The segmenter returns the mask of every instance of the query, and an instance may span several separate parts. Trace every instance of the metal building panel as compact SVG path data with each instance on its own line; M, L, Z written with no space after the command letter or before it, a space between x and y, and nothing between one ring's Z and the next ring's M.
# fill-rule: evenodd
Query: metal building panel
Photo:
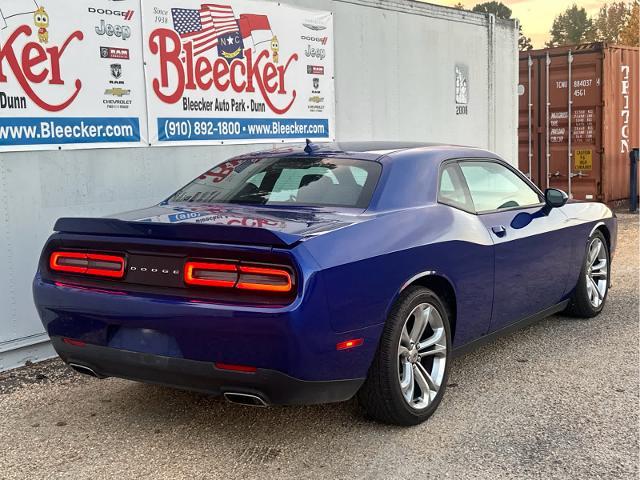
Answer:
M517 26L515 22L492 20L490 16L406 0L291 0L297 6L334 12L337 140L403 140L447 142L493 149L511 163L517 163ZM21 350L13 358L43 355L44 348L27 348L43 339L43 332L32 301L31 283L40 251L56 219L62 216L101 216L155 204L210 167L234 155L270 146L245 146L180 147L34 152L20 152L0 155L0 259L6 267L0 273L0 345ZM466 114L456 114L456 65L461 65L467 76L468 98ZM6 350L0 349L0 370L8 367Z

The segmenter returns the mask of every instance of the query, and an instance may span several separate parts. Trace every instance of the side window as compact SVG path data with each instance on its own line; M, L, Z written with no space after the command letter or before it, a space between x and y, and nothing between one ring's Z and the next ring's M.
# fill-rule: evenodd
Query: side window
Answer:
M456 163L450 163L443 168L441 172L438 199L439 202L453 206L468 211L473 211L473 206L463 183L460 178L458 169Z
M463 161L459 165L468 186L476 211L481 212L517 207L524 207L537 205L541 203L541 199L536 191L512 171L504 166L494 162L485 162Z

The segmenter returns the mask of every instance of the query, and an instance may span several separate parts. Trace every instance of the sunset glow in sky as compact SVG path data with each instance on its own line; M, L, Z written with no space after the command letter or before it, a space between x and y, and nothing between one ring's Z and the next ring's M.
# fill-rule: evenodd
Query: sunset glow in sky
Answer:
M503 0L501 1L513 11L513 17L518 18L523 26L523 30L526 35L531 38L534 48L542 48L549 37L549 33L554 19L557 15L575 3L580 7L584 7L590 16L594 16L605 2L603 1L582 1L556 0ZM429 0L429 3L451 6L459 2L458 0ZM484 3L485 0L461 0L467 9L471 9L475 5L479 3Z

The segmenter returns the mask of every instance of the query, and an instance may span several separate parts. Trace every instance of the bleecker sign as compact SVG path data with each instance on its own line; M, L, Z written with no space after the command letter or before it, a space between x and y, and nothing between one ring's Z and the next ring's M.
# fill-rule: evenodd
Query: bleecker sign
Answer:
M9 80L6 74L10 71L18 85L29 99L43 110L53 112L63 110L72 103L80 92L82 82L78 79L71 81L62 77L63 73L60 64L63 56L72 42L78 42L84 40L84 34L80 31L74 31L58 46L42 47L42 43L48 44L48 40L39 39L39 43L35 41L28 41L19 47L19 40L33 36L33 29L28 25L22 25L10 34L3 43L0 53L0 84L6 84ZM73 84L74 88L67 97L58 103L46 99L44 94L38 93L37 88L39 84L58 85L65 85L66 81ZM8 67L5 74L5 65Z
M0 151L39 150L66 148L87 148L148 145L145 89L139 8L140 0L92 0L89 8L86 2L58 0L37 1L17 0L0 0Z
M592 149L575 149L574 154L575 170L592 170L593 163L592 158Z
M331 12L305 10L271 2L240 0L216 0L212 2L200 0L153 0L142 4L150 136L150 143L157 145L180 144L186 142L202 144L251 143L279 141L297 141L308 138L318 141L334 139L333 27ZM310 22L322 26L322 34L314 35L305 25Z

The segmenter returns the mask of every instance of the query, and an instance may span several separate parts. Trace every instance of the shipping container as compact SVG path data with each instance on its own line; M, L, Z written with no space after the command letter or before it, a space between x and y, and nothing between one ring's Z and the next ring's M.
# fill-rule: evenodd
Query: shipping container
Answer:
M640 144L640 65L638 48L595 43L584 45L534 50L520 53L519 86L519 167L541 188L555 187L564 190L573 198L581 200L598 200L613 206L619 205L629 198L629 152Z
M494 150L512 164L517 165L518 24L514 21L500 20L491 15L453 9L410 0L289 0L286 4L333 12L335 55L336 134L337 141L358 140L390 140L452 143L470 145ZM219 145L207 147L195 146L82 150L16 152L0 154L0 266L0 371L53 353L32 302L31 284L41 249L56 219L63 216L100 216L155 204L207 169L234 155L273 147L269 145Z

